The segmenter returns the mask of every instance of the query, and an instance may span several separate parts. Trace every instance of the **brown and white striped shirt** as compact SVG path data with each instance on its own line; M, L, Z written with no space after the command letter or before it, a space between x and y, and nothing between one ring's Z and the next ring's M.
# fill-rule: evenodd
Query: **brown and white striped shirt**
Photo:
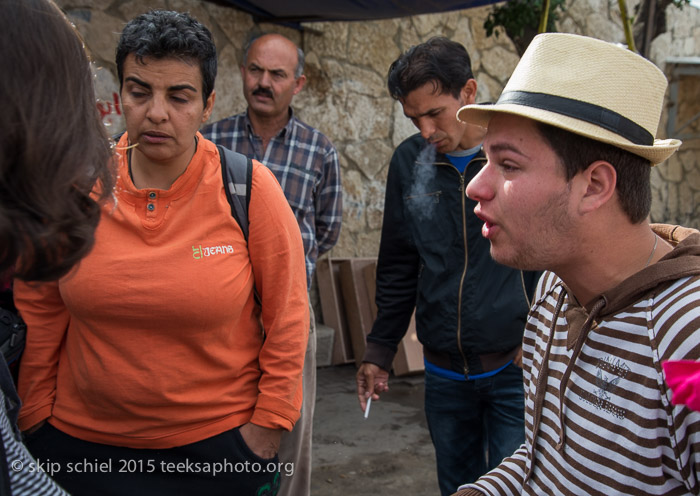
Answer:
M568 495L673 495L700 494L698 475L700 468L700 413L671 404L671 392L664 381L663 360L700 359L700 233L683 230L684 241L659 262L636 274L600 298L590 312L578 305L557 276L549 271L542 276L526 327L523 345L523 363L526 400L526 443L499 466L473 484L465 485L458 494L517 495L563 494ZM660 227L675 245L681 233Z

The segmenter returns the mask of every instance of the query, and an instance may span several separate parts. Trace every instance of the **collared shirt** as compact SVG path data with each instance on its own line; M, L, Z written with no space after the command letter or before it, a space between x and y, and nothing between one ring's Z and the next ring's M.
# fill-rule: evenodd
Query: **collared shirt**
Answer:
M319 131L298 119L290 108L290 119L284 128L272 138L264 151L262 138L255 134L247 112L235 115L207 126L201 130L205 138L257 160L269 168L277 178L298 221L305 250L307 281L309 289L318 256L330 250L337 242L340 232L342 213L342 191L337 151L329 139Z

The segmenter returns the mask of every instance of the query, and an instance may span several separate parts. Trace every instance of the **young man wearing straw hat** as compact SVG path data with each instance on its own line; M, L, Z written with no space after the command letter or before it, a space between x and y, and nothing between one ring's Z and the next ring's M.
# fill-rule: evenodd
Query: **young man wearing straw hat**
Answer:
M493 259L521 269L547 270L540 281L526 327L523 345L523 363L526 398L526 439L524 445L492 471L458 492L458 496L534 494L699 494L700 413L673 404L661 364L666 360L697 359L700 355L700 232L676 226L650 225L648 219L651 201L650 166L663 162L679 148L680 140L654 140L663 105L666 78L652 63L624 48L594 39L569 34L546 34L536 37L524 55L495 105L467 105L458 112L459 119L489 128L483 144L489 161L467 187L467 196L479 202L474 212L484 221L482 235L490 241Z
M460 44L439 36L406 50L389 69L388 86L420 133L406 139L395 151L389 167L381 241L377 269L377 317L367 340L367 348L357 375L357 390L361 407L365 408L370 395L375 401L386 388L393 358L415 309L417 336L423 346L425 362L425 412L436 455L438 480L442 496L452 494L461 483L474 480L501 461L524 441L524 400L521 369L517 363L525 320L539 274L518 271L493 262L489 254L489 242L480 236L481 221L472 213L476 203L464 196L464 188L486 162L481 147L484 129L459 122L455 116L460 107L475 101L477 88L466 49Z

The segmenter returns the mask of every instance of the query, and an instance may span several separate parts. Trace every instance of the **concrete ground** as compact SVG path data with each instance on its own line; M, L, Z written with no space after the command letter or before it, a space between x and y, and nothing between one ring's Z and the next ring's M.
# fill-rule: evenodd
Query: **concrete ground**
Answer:
M381 400L372 403L368 419L364 418L357 399L355 385L355 366L351 364L317 369L317 399L314 420L313 447L313 462L311 496L375 496L383 494L416 495L438 495L434 453L423 410L423 376L391 377L389 381L389 391L383 394Z

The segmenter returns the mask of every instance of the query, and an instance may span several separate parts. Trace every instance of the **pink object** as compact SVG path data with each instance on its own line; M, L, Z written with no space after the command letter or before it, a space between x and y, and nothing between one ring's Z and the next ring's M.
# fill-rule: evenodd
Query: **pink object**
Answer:
M666 381L673 392L672 399L672 403L676 405L683 404L694 410L700 411L700 362L691 360L679 360L675 361L667 361L662 364L666 377Z

